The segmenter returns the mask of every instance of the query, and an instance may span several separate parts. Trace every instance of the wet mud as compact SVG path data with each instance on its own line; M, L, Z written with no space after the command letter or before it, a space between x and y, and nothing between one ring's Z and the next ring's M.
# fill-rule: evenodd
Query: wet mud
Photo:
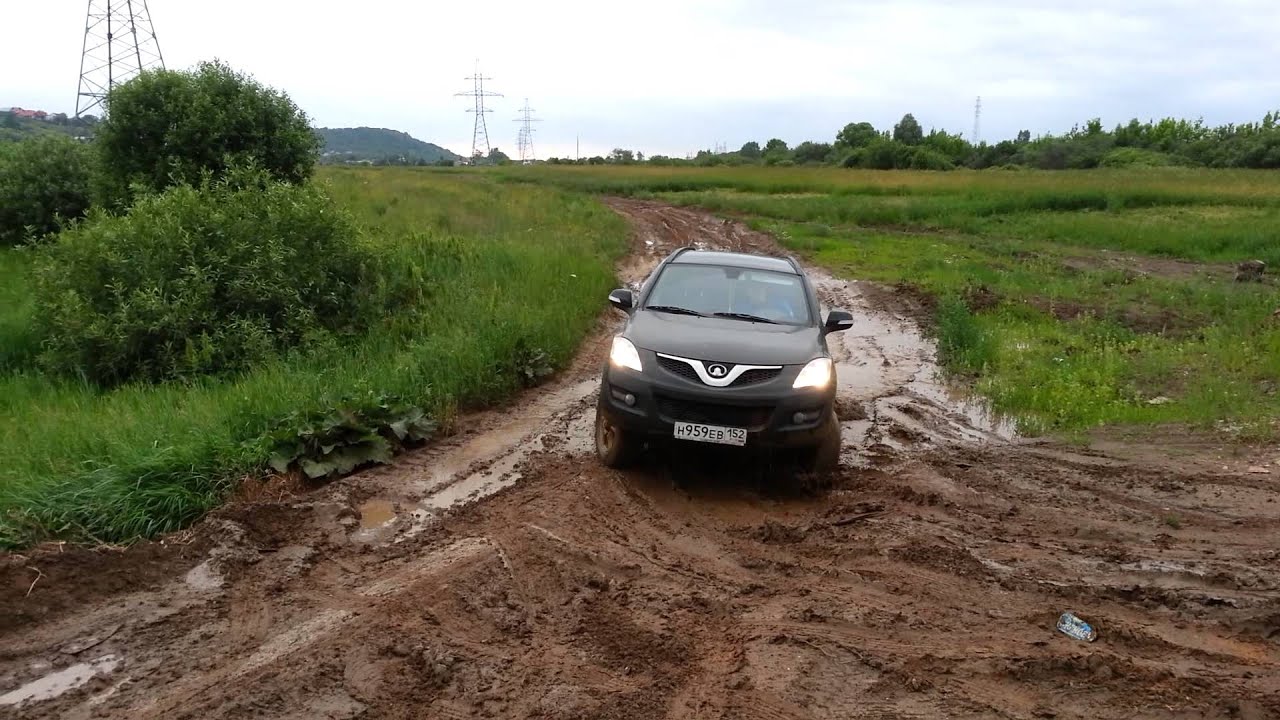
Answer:
M122 551L42 548L0 562L0 717L43 718L968 718L1280 718L1280 450L1228 447L1172 433L1158 448L1121 441L1083 449L1016 435L1012 424L938 378L934 350L895 289L839 280L812 269L825 305L854 312L856 328L834 338L844 450L837 476L816 486L768 457L688 446L650 455L634 470L613 473L596 463L590 446L596 382L617 317L606 313L569 370L500 409L460 418L458 435L307 494L228 505L187 533ZM625 282L639 283L662 256L682 245L778 252L770 237L701 212L634 200L612 200L635 227L634 250L618 270ZM1098 628L1098 640L1087 644L1054 631L1058 616L1069 609Z

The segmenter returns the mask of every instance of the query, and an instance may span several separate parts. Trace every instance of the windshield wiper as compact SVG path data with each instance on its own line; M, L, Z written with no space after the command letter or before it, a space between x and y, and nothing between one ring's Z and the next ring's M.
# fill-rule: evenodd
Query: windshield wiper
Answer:
M649 305L644 309L662 312L687 315L702 317L706 317L703 313L687 308L675 306L661 305Z
M777 322L768 318L745 313L729 312L715 312L714 316L757 322L772 324L777 324Z

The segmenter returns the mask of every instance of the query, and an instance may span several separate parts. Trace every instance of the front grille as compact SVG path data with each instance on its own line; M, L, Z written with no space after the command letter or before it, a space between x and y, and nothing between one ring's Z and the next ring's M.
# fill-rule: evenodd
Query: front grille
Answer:
M781 368L777 369L754 369L746 371L732 383L731 387L736 387L761 383L772 380L781 374Z
M661 395L654 395L660 415L669 420L745 428L749 430L758 430L767 426L772 415L774 408L766 406L739 406L687 401Z
M691 365L682 361L658 355L658 361L662 369L693 382L702 383L701 379ZM731 383L730 387L739 387L766 382L779 376L782 369L753 369L745 372ZM732 369L732 364L724 363L725 367Z
M686 379L696 382L702 382L693 367L682 361L660 356L659 355L658 360L661 367L670 372Z

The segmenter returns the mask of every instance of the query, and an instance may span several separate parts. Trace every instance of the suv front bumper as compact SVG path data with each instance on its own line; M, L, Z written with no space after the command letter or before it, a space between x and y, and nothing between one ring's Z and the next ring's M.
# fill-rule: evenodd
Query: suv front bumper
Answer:
M645 436L649 439L674 439L674 426L678 421L717 426L742 428L747 431L747 447L780 448L804 448L818 446L829 432L835 393L834 383L823 389L792 389L800 367L788 367L771 381L743 388L715 388L671 374L649 363L650 371L638 373L606 363L601 385L599 410L607 413L613 424L628 432Z

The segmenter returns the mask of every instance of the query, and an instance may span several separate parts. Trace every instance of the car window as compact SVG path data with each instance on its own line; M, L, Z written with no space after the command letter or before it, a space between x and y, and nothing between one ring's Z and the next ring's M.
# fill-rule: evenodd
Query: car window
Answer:
M719 266L684 264L669 264L658 276L645 302L645 306L672 306L685 308L709 315L717 313L738 313L763 317L775 322L789 324L810 324L810 312L802 279L794 274Z

